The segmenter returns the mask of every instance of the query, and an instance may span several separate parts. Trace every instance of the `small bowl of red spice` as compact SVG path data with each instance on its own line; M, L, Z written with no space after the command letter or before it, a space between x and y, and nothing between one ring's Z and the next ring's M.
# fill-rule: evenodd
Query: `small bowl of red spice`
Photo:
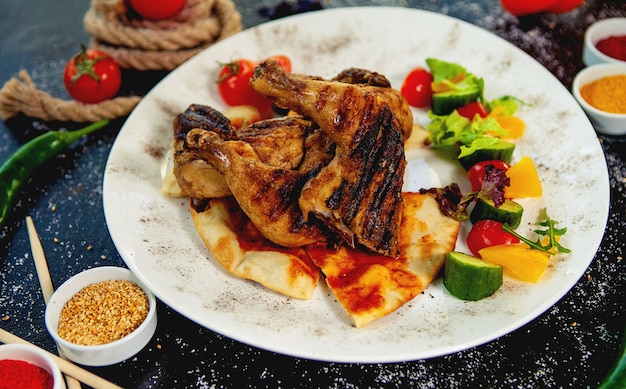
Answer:
M592 24L586 31L584 36L583 57L583 62L588 66L604 63L622 64L626 65L626 18L622 17L618 17L600 20Z
M32 345L14 344L0 345L0 387L31 389L64 389L66 386L60 370L51 357L42 350Z
M65 357L80 364L90 366L103 366L115 364L132 357L144 348L152 337L156 329L157 320L156 309L156 298L140 280L129 270L121 267L103 266L84 271L70 278L53 293L46 308L45 315L46 327Z
M626 65L606 63L587 67L580 71L573 80L572 87L572 93L587 115L591 120L597 132L609 135L626 135Z

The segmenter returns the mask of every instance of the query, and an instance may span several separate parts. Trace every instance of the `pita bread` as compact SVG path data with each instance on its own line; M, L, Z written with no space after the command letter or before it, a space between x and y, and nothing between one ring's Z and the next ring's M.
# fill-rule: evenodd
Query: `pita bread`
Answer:
M190 209L195 226L209 252L214 256L218 263L232 275L254 281L272 290L287 296L300 299L310 299L317 285L319 277L319 270L311 261L303 248L286 248L278 246L265 239L259 231L245 215L232 197L207 200L200 206L192 202Z
M307 246L307 251L313 261L321 270L328 286L355 326L361 327L396 310L422 292L438 275L444 263L446 253L454 249L460 226L460 222L442 214L435 198L431 194L403 193L404 206L400 237L400 257L392 258L344 247L334 250L319 244Z

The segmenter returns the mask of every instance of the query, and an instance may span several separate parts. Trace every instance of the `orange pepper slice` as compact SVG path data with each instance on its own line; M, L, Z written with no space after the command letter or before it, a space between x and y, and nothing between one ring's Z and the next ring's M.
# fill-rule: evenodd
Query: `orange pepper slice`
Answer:
M503 275L523 281L536 283L541 277L547 267L550 258L550 254L531 248L526 243L520 243L516 244L491 246L479 250L480 257L487 262L499 265L503 267Z
M505 198L512 198L542 197L542 185L537 172L535 165L530 157L525 156L520 159L520 161L513 165L507 170L506 175L510 180L510 185L505 188Z

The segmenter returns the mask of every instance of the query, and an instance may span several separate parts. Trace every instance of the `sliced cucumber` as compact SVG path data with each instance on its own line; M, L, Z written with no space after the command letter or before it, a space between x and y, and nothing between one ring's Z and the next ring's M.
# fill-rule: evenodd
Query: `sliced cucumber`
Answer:
M477 87L471 89L459 91L453 91L434 93L432 96L432 100L431 109L434 114L439 115L449 115L452 111L478 99L481 95L482 91Z
M459 252L448 252L444 267L443 283L447 290L455 297L465 300L475 301L489 296L499 289L503 281L503 271L501 266L492 264L475 257Z
M507 199L501 206L497 207L495 206L494 201L486 196L479 196L476 201L474 208L470 215L471 222L474 223L479 220L494 220L508 225L515 230L521 222L523 211L523 207L518 203L512 200Z
M477 148L469 154L459 156L458 160L465 169L468 170L476 163L487 160L501 160L510 163L515 146L513 143L508 142L498 139L494 139L489 145L482 148Z

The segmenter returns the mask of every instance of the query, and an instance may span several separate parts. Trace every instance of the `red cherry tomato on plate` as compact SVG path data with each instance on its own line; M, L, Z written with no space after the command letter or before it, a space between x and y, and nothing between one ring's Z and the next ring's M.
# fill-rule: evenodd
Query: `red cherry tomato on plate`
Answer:
M121 71L119 66L112 57L102 51L90 49L86 49L83 47L81 51L75 55L68 61L64 70L63 80L66 88L71 97L80 102L91 104L98 103L113 98L119 91L121 84Z
M417 67L409 72L404 81L401 87L401 92L406 99L409 105L419 108L427 108L431 106L432 98L432 89L431 85L433 81L433 78L430 72L423 68Z
M510 164L506 162L499 160L485 160L477 163L470 168L467 173L470 182L472 187L472 191L479 191L482 187L486 174L485 170L486 166L491 165L497 169L501 170L505 172L510 168Z
M292 71L292 67L291 60L288 56L284 55L274 55L267 58L268 59L276 61L286 72L290 72Z
M471 120L476 116L474 115L478 115L483 118L488 117L488 111L485 105L479 102L471 102L457 109L457 112L462 116L467 118Z
M136 11L141 17L147 20L156 21L168 19L172 18L179 14L185 7L185 0L129 0L130 7Z
M238 59L226 64L223 64L218 75L217 82L218 91L224 102L230 106L249 105L256 107L263 118L271 117L272 113L272 104L270 100L262 96L253 90L249 82L253 75L254 69L257 63L248 59Z
M502 223L491 220L480 220L474 223L467 237L467 245L470 250L475 256L479 257L478 251L483 248L498 245L520 243L520 239L502 229Z

